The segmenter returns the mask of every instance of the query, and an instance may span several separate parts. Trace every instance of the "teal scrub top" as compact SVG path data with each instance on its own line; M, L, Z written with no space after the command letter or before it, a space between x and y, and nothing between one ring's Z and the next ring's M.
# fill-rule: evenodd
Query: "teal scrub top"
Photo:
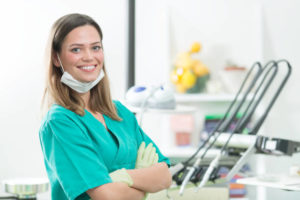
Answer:
M122 120L116 121L103 114L107 129L89 112L85 109L85 115L81 116L61 106L56 104L52 106L43 120L39 133L42 150L43 152L45 165L51 186L51 196L53 200L77 199L82 200L90 198L85 191L95 187L112 182L109 173L122 168L130 169L134 169L137 155L138 148L143 140L146 144L153 143L159 156L159 162L165 162L170 165L168 158L163 156L155 144L143 131L139 126L133 113L130 111L118 101L114 101L119 116Z

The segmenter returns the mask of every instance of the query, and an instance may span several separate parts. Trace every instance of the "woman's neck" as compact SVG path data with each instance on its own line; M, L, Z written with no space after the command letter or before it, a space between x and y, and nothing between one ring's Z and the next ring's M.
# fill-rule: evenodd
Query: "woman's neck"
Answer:
M84 93L80 95L83 100L85 104L85 109L90 110L89 107L90 93L90 91L86 92L88 93Z

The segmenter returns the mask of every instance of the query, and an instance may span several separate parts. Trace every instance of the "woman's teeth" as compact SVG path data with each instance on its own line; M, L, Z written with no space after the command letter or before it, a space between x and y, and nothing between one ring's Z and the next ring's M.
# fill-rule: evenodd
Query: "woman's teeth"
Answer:
M82 69L87 70L91 70L95 68L94 64L93 66L87 66L79 67Z

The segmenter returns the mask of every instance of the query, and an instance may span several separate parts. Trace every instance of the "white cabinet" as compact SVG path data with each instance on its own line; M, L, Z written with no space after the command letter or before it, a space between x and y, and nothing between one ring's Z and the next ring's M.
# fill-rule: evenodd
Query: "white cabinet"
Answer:
M169 157L187 157L191 155L195 152L200 140L199 135L203 127L205 115L210 114L221 114L225 113L227 109L230 104L234 99L235 95L225 94L220 95L198 94L179 94L175 96L177 105L175 110L169 110L149 109L144 113L143 118L143 123L142 127L145 132L150 136L159 147L163 153L165 155ZM185 146L177 146L175 140L175 134L170 128L170 117L173 115L180 115L182 114L187 115L185 114L193 115L194 119L194 128L191 137L191 145ZM139 120L139 109L129 107L132 111L137 113L137 117ZM214 151L209 152L214 154Z

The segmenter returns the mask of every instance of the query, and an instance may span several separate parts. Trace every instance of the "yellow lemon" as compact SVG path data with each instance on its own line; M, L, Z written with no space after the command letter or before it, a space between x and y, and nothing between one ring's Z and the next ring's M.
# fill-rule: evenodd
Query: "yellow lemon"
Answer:
M185 93L187 89L188 88L186 88L181 84L176 84L176 91L180 93Z
M201 48L201 44L198 42L194 42L191 47L190 52L190 53L194 53L199 52Z
M183 74L181 78L181 83L184 87L188 89L192 87L193 87L196 82L197 77L196 76L192 71L188 70L186 70Z
M195 74L195 75L199 77L209 74L209 71L205 64L204 64L200 61L196 62L195 62L193 66L193 71Z
M182 68L176 68L176 71L175 69L177 76L178 74L179 78L181 78L185 70Z
M190 69L191 69L192 65L193 65L193 61L191 57L190 58L190 54L186 52L186 53L179 54L176 60L175 65L177 68Z

